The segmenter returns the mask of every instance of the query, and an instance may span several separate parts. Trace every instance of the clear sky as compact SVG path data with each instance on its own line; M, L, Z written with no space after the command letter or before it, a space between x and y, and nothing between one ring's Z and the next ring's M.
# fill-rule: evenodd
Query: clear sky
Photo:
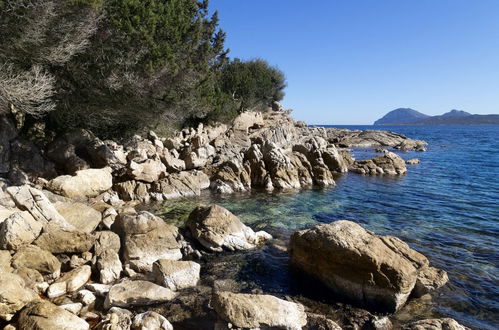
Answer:
M231 49L230 56L245 59L264 58L286 73L288 84L283 105L294 110L294 117L310 124L370 124L389 111L399 107L409 107L430 115L436 115L455 109L482 114L499 112L499 0L259 0L210 0L211 9L219 11L220 25L228 36L226 45Z

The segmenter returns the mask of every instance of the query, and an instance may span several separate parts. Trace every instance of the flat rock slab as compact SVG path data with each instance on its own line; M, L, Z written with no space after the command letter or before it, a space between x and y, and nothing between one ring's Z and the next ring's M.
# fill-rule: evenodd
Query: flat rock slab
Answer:
M243 328L248 328L273 327L281 329L300 330L307 324L307 318L303 305L286 301L270 295L241 294L226 292L218 292L213 296L212 305L220 318L236 327Z
M148 281L138 280L133 280L125 279L120 283L113 285L110 289L104 304L107 309L113 306L126 308L132 306L142 306L149 305L171 300L177 295L171 290Z
M102 219L101 213L94 209L82 203L59 202L54 204L56 209L66 220L70 224L80 231L88 233L92 233L97 227L100 223Z

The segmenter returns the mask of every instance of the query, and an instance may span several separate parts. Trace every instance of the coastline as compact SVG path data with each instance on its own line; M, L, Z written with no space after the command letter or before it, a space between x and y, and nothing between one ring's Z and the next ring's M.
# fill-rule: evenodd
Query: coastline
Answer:
M348 170L366 175L402 175L405 171L405 162L398 156L387 151L370 163L354 160L346 147L395 147L408 150L423 150L426 143L408 139L398 134L375 131L350 131L333 129L307 128L303 124L292 121L287 112L275 112L268 119L255 114L249 114L250 118L235 122L233 127L223 130L223 138L219 140L220 134L210 141L224 154L213 154L213 160L200 171L203 152L198 150L205 148L207 153L211 152L202 139L203 135L221 129L200 127L178 133L174 139L160 139L151 132L147 140L136 136L126 148L127 170L118 165L120 145L109 141L101 144L97 141L86 145L114 147L115 154L107 160L110 169L96 170L88 176L82 176L90 170L82 169L73 176L67 175L50 180L36 179L35 188L47 188L53 192L65 194L66 198L45 192L51 200L71 204L73 200L89 199L84 203L101 212L101 221L92 229L119 231L113 227L113 221L122 221L123 216L135 212L131 207L137 202L144 203L199 195L201 191L208 188L216 193L228 193L251 190L253 186L269 191L313 187L334 186L334 176ZM175 156L176 147L167 150L171 153L164 155L165 145L179 143L191 151L184 158L184 166L197 168L189 169L190 175L170 173L164 180L157 172L159 162L168 170L182 165ZM111 184L118 194L104 190L106 185L100 186L91 179L99 176L99 185L112 174L111 180L116 180L116 173L135 178L136 186L131 190L123 189L130 180ZM192 246L193 242L184 244L182 255L188 259L207 253ZM138 268L124 265L124 274L118 276L144 278ZM15 197L6 186L2 190L9 192L3 198ZM163 159L158 154L158 148L163 144ZM55 166L68 165L68 157ZM157 191L156 181L163 181L161 190ZM47 154L53 153L59 149L49 147ZM116 268L116 255L109 264ZM378 318L372 315L367 318L374 323ZM189 241L189 234L181 230L183 236ZM196 152L188 147L197 145ZM361 316L348 315L353 320ZM298 135L303 142L296 144ZM357 311L365 318L367 314ZM55 141L56 148L62 146ZM121 243L127 249L126 241ZM15 203L19 208L19 199ZM264 170L269 175L262 175ZM144 194L137 194L142 189ZM188 186L185 190L178 188ZM241 162L235 166L236 161ZM95 196L97 190L100 194Z

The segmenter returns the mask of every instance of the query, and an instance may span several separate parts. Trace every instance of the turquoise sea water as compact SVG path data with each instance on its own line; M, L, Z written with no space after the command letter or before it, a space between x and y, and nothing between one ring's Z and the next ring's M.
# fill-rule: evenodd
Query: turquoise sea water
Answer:
M467 326L478 329L495 329L499 327L499 126L436 127L383 127L383 128L429 142L428 152L400 153L404 160L417 157L422 161L420 165L408 165L408 173L401 177L365 177L351 173L337 177L337 187L282 193L256 193L218 197L205 197L189 202L170 202L164 205L163 214L166 220L183 207L187 209L197 202L215 202L229 209L254 229L270 231L284 247L290 235L293 231L341 219L354 220L376 233L397 236L428 257L431 264L448 271L450 283L433 295L431 301L423 301L420 307L408 310L395 317L403 322L432 316L451 317ZM248 290L256 288L267 293L285 295L302 294L306 288L300 288L287 264L288 260L285 250L276 248L274 244L257 251L247 253L238 261L226 261L233 277L247 284ZM354 150L357 160L375 155L371 150ZM371 125L346 128L372 129Z

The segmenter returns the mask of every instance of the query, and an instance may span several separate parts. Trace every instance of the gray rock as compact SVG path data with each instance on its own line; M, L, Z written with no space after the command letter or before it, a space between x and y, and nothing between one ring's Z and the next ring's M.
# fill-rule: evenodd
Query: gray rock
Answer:
M207 249L220 252L224 249L231 250L244 250L253 248L265 241L272 238L268 233L261 231L256 233L250 228L244 225L236 216L226 209L217 205L210 206L200 206L193 211L190 215L186 225L190 230L194 238Z
M81 203L58 202L54 204L56 209L66 220L70 224L80 231L88 233L92 233L97 227L100 223L102 219L101 213L85 204Z
M49 298L54 298L62 295L68 292L74 292L78 290L84 286L89 280L91 275L91 268L87 265L83 265L65 274L55 282L49 286L47 293Z
M29 212L25 211L17 212L12 214L2 222L0 224L0 249L16 250L20 248L21 246L31 244L38 236L43 228L42 224L34 219Z
M176 227L167 224L161 219L148 212L143 211L136 214L124 214L119 217L115 224L118 231L123 234L124 257L124 261L132 266L134 270L141 271L152 271L152 265L156 260L161 259L177 260L182 258L180 241L181 237Z
M132 280L126 279L121 282L112 286L109 291L104 304L107 309L113 306L121 307L142 306L154 304L171 300L175 297L175 293L171 290L148 281L138 280Z
M161 259L153 263L153 273L156 283L169 289L175 291L194 286L199 282L201 266L195 262L189 261L180 261Z
M307 323L307 317L304 311L303 305L279 299L273 296L267 295L241 294L226 292L219 292L214 294L211 304L220 318L236 327L243 328L274 328L294 330L301 330Z
M94 251L96 256L96 265L99 272L100 282L104 284L112 283L119 279L122 271L122 264L119 256L119 252L121 245L119 236L113 232L110 231L96 232L96 239L94 247Z
M171 324L166 318L161 315L157 313L152 311L147 312L136 315L133 321L132 325L132 329L137 330L173 330L173 326Z
M62 227L71 227L66 221L63 216L59 214L55 208L42 191L36 189L26 185L24 186L16 186L8 187L7 191L14 200L17 206L22 210L28 211L33 217L36 220L42 224L51 223L55 223Z
M364 229L356 223L345 220L340 220L327 225L320 225L310 229L296 232L292 235L289 247L292 264L304 272L320 280L334 292L372 310L393 312L399 309L406 301L415 287L420 275L428 268L428 261L426 257L412 249L406 244L397 238L390 236L378 236ZM446 281L445 271L437 274L445 277L431 281L434 288L443 285Z
M86 169L77 171L74 176L66 175L57 177L49 182L48 189L51 191L64 196L72 198L83 198L94 197L111 188L113 184L113 179L110 168L103 168L101 169Z

